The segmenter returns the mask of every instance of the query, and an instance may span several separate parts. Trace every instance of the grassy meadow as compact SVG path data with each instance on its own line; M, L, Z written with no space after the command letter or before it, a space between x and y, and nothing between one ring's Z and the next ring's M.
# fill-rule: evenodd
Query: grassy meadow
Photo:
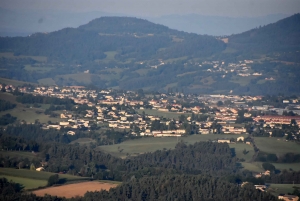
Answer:
M0 168L0 177L4 177L15 182L20 184L24 186L25 189L32 189L45 186L47 185L48 178L52 175L56 174L55 173L45 172L32 171L27 169L20 169L4 168ZM84 177L75 176L66 174L59 174L59 179L64 179L67 183L70 182L83 181L90 180L90 178Z
M268 187L268 192L274 194L272 195L278 196L280 194L286 194L291 193L295 190L294 189L293 187L300 188L300 184L270 184L269 189Z
M81 145L89 145L91 143L96 143L96 141L90 138L80 138L78 139L73 141L69 144L76 144L77 143Z
M22 158L29 158L27 159L31 160L35 158L38 157L38 153L34 153L26 151L8 151L0 150L0 155L5 156L13 157Z
M7 85L20 86L24 85L25 84L37 85L36 84L36 83L25 82L11 79L4 78L0 78L0 83L3 83Z
M53 68L51 67L42 67L29 65L25 65L25 69L24 67L25 70L30 72L31 71L40 72L38 73L43 73L51 71Z
M284 170L288 170L292 169L294 171L300 171L300 163L272 163L275 167L276 169L281 171ZM254 162L250 163L246 162L242 162L241 164L243 168L253 172L262 172L265 170L262 167L262 163L264 162Z
M281 138L263 137L256 137L254 138L256 146L262 151L264 152L277 154L281 155L289 152L294 153L300 154L300 145L290 141L286 141L285 138Z
M180 140L188 144L192 144L196 142L212 140L215 140L223 138L236 138L240 136L247 136L245 135L219 135L209 134L207 135L192 135L185 137L161 137L163 138L146 137L138 139L126 141L120 144L111 145L103 146L99 146L98 149L109 153L118 157L124 158L128 155L137 155L148 152L153 152L157 150L170 149L174 149L176 145ZM232 148L238 147L236 154L240 156L244 148L251 150L252 147L248 145L244 147L242 145L240 146L233 144L228 145ZM248 152L249 156L252 153Z
M32 179L28 178L17 177L4 175L4 177L9 181L13 181L13 182L21 184L23 186L25 190L34 189L41 187L43 187L47 185L47 180ZM1 178L3 175L0 175Z
M56 82L51 78L45 78L37 80L39 84L43 85L47 85L51 86L52 85L56 85Z
M246 162L241 162L241 167L242 165L243 169L246 169L252 172L258 172L256 173L263 172L264 172L264 170L261 165L263 163L259 162L254 162L250 163Z
M0 99L8 101L17 105L15 108L8 110L0 112L0 116L10 113L13 117L14 116L18 118L16 119L21 121L24 120L28 123L34 123L36 119L37 120L42 123L46 123L49 121L54 122L58 122L62 119L58 118L53 118L49 116L44 114L44 109L46 109L50 106L47 104L40 104L42 108L37 108L31 107L29 103L27 108L26 105L16 102L16 97L9 93L4 93L0 92Z
M250 145L248 145L244 143L237 143L235 144L229 144L230 148L234 148L235 152L237 158L242 159L242 158L245 159L245 162L250 162L250 161L255 153L253 147ZM245 149L247 152L245 155L243 152Z
M23 55L15 56L13 52L1 52L0 54L0 58L3 57L3 58L14 59L19 59L30 58L39 62L45 62L47 61L47 57L43 56L27 56Z

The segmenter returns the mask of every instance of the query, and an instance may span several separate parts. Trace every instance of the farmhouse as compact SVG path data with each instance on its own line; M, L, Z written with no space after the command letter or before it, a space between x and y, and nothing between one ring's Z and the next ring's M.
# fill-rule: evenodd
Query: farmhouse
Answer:
M219 138L218 143L230 143L230 140L228 139L220 139Z
M35 169L37 170L35 171L44 171L45 170L44 167L40 167Z
M67 121L65 122L59 122L59 125L62 126L68 126L69 124L69 122Z

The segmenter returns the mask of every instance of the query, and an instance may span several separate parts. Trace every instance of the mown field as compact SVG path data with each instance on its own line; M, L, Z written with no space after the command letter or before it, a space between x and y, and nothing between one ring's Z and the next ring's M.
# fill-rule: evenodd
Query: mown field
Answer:
M24 189L32 189L45 186L47 185L48 178L52 175L56 174L55 173L45 172L32 171L27 169L22 169L4 168L0 168L0 177L4 177L14 182L19 183L24 186ZM90 180L90 178L82 177L75 176L66 174L59 174L59 178L65 180L66 183L71 182L77 182Z
M192 144L196 142L212 140L215 140L223 138L236 138L240 136L246 137L248 135L219 135L209 134L207 135L193 135L185 137L166 137L158 138L150 137L146 137L134 140L129 140L119 144L104 146L99 146L98 149L99 149L112 154L116 156L124 158L128 155L136 155L148 152L153 152L157 150L169 149L173 149L178 142L182 141L188 144ZM244 148L251 149L251 146L248 145L244 147L231 144L229 146L233 148L237 147L238 149L236 154L241 155L240 151ZM249 155L252 153L248 153Z
M294 153L300 154L300 144L294 143L296 142L286 141L285 138L280 138L262 137L256 137L254 138L256 146L260 149L260 151L282 155L289 152Z
M63 185L64 186L51 187L43 189L33 191L33 193L39 196L43 196L46 194L54 196L70 198L78 196L83 196L87 191L94 192L94 191L107 190L107 191L111 188L118 186L119 185L115 183L103 182L93 181L89 181L91 182L86 182L73 184Z

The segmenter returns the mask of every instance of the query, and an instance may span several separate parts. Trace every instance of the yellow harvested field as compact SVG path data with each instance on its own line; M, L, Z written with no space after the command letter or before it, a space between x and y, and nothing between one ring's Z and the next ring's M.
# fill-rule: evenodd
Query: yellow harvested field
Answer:
M61 186L51 187L34 191L32 193L36 194L38 196L43 196L46 194L54 196L70 198L78 196L84 196L84 194L88 191L92 192L97 191L104 190L108 190L117 186L118 184L109 183L97 182L93 181L91 182L86 182L71 184Z

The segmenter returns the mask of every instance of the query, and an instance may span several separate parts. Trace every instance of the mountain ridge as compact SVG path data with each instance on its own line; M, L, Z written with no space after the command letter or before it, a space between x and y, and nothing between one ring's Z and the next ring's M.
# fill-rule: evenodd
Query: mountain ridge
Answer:
M109 87L133 90L140 88L151 90L158 90L165 91L169 89L197 93L235 93L252 94L277 93L281 90L290 93L300 93L300 82L297 78L300 74L299 70L300 62L298 37L300 33L299 28L292 25L299 25L299 15L294 15L282 21L239 34L230 36L228 43L224 43L221 38L204 35L200 35L174 30L162 25L157 25L146 20L130 17L101 17L77 28L66 28L55 32L34 34L29 37L17 37L13 38L5 37L0 37L0 62L1 66L0 77L15 78L25 81L37 81L43 84L47 80L59 85L81 85L92 84L105 88ZM42 62L34 59L38 56L47 59ZM249 60L253 63L244 63Z
M205 16L194 14L188 15L178 15L176 14L157 17L135 16L121 13L109 13L101 11L81 12L73 12L61 10L26 10L4 9L0 7L0 36L27 36L36 32L50 32L59 30L65 27L71 27L75 28L92 20L104 16L125 16L142 18L177 30L193 33L211 35L217 36L235 34L257 27L274 22L288 16L284 14L278 14L262 16L257 18L253 17L229 17L209 16Z

